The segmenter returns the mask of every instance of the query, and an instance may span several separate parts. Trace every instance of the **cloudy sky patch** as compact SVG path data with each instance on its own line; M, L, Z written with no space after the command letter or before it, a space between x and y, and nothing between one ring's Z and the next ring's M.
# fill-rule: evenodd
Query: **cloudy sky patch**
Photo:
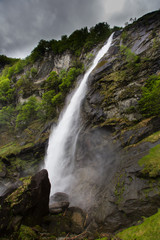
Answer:
M99 22L106 22L112 26L116 25L121 26L132 17L133 18L137 18L151 11L158 10L160 6L159 0L86 0L15 0L0 0L0 54L4 54L13 57L26 57L38 43L42 39L48 40L53 39L60 39L61 36L66 34L69 35L75 30L86 26L90 27Z

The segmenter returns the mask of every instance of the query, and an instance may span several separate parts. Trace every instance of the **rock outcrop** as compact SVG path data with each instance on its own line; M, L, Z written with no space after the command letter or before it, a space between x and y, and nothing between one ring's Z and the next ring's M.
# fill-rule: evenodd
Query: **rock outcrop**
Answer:
M42 217L49 213L49 201L50 187L50 183L48 178L48 174L46 170L42 170L36 174L32 177L25 178L21 183L22 184L18 188L14 187L9 189L8 191L1 196L1 201L0 206L1 204L0 213L1 218L0 221L0 232L2 235L13 231L17 231L21 223L25 224L29 226L33 226L40 223L42 221Z

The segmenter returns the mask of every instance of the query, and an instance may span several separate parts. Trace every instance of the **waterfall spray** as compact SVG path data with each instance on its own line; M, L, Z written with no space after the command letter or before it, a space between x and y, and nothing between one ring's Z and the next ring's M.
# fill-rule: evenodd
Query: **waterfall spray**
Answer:
M76 90L69 103L65 111L59 120L57 126L53 129L49 139L49 142L47 152L45 159L45 167L48 171L51 184L51 194L60 191L66 192L68 188L72 181L74 181L72 173L74 166L74 156L77 138L79 130L79 116L81 103L85 96L87 88L87 81L90 74L104 55L107 52L111 45L113 37L113 33L109 38L107 42L99 51L94 60L92 65L87 71L84 76L79 86Z

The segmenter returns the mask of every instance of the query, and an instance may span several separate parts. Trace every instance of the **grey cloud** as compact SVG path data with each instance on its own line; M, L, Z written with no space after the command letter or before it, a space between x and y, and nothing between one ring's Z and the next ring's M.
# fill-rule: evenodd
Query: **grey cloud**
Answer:
M75 30L86 26L90 27L99 22L106 21L111 25L121 25L131 17L135 17L140 16L148 11L158 9L159 0L125 0L61 0L0 0L0 54L5 54L8 56L23 57L30 53L30 52L37 44L42 39L59 39L61 35L70 34Z

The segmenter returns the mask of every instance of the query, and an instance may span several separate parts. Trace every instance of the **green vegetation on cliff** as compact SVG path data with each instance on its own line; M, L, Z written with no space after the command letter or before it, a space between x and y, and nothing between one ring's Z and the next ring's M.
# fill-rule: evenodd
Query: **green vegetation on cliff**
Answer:
M12 58L10 58L4 55L0 55L0 67L4 67L6 65L11 65L15 63L17 60L18 62L18 59Z
M32 87L33 77L36 73L36 69L32 67L30 71L27 71L15 84L12 78L11 79L3 77L8 75L10 71L9 67L7 72L5 68L5 75L3 72L0 81L0 102L2 105L0 112L0 124L4 126L5 125L10 127L23 128L30 124L34 120L39 119L42 121L54 118L57 114L57 109L61 108L67 94L73 85L75 80L79 74L83 73L83 67L81 64L80 68L73 67L68 70L70 71L62 70L59 75L55 72L51 72L49 76L44 83L42 87L44 92L42 95L42 101L37 99L35 96L31 96L22 104L15 105L15 101L17 92L23 96L27 96L31 95L32 91ZM16 66L13 67L16 68Z
M135 226L129 228L125 230L120 233L117 234L117 236L124 240L152 240L158 240L160 235L160 209L156 214L148 218L144 218L144 222L142 224Z
M139 104L140 110L145 117L151 116L154 115L159 115L160 113L160 75L153 75L149 77L145 85L142 89L142 96L139 102Z
M143 167L142 172L145 175L149 175L150 177L154 177L159 176L160 172L160 163L159 159L160 155L160 144L159 144L154 147L150 149L149 154L143 157L139 160L139 165Z

